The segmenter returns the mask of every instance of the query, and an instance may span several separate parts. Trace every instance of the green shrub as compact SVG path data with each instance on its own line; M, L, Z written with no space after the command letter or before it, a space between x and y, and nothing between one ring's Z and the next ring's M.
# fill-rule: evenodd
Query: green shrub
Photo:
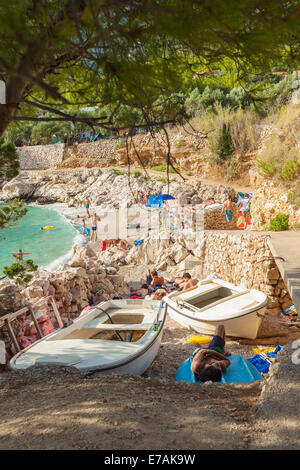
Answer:
M288 230L289 218L289 216L285 214L281 214L279 213L274 218L270 220L270 224L268 228L268 230L273 231L283 231Z
M157 165L159 166L155 166L150 169L156 171L165 172L167 168L168 167L161 165Z
M115 150L118 150L125 147L125 140L123 139L121 139L117 141L115 145Z
M241 153L245 153L249 151L253 151L257 148L258 144L259 138L257 130L257 116L256 116L248 110L245 110L239 107L236 111L231 111L229 118L230 132L233 146L234 150Z
M300 198L299 196L295 199L293 209L296 210L298 210L300 207Z
M233 150L231 135L229 126L224 122L221 128L216 130L209 138L209 145L212 152L219 160L224 161L232 154Z
M175 141L174 142L174 146L178 147L182 147L182 146L186 145L186 143L184 139L182 138L179 139Z
M140 176L141 176L141 172L139 171L134 171L133 174L134 177L137 178Z
M155 179L157 180L155 181L162 182L165 184L168 184L168 179L163 177L156 177ZM170 183L176 180L174 179L170 179L169 183L170 181Z
M16 221L22 217L27 213L27 209L24 202L24 201L21 200L16 198L4 205L0 205L0 229L1 229L10 225L9 224Z
M185 174L188 176L193 176L193 172L190 171Z
M298 163L293 160L289 160L291 161L287 161L282 165L280 167L281 170L280 175L283 180L287 180L289 181L293 180L296 176L297 171Z
M261 176L267 177L265 176L272 176L275 174L276 168L275 162L271 159L270 159L266 161L258 159L257 158L258 172Z
M300 106L291 103L286 106L277 118L274 123L275 124L273 133L268 138L263 149L260 154L260 162L269 162L271 156L272 162L272 170L269 174L269 176L276 176L287 183L297 177L297 171L299 168L299 150L298 143L300 132ZM261 176L267 176L269 173L266 173Z
M125 173L126 172L113 168L111 168L107 171L109 172L113 172L117 175L124 175Z
M20 285L28 283L32 278L33 276L29 273L37 270L38 266L34 264L32 259L27 260L17 261L8 267L4 265L3 271L4 275L10 279L14 279L16 283Z
M235 159L233 159L231 158L226 164L226 176L225 176L227 181L233 180L233 179L237 178L238 174L237 164L236 163Z
M291 190L291 192L290 190L287 196L288 202L290 202L291 203L295 201L297 197L297 193L296 192Z
M18 175L19 165L19 160L17 152L14 144L7 142L6 143L3 138L0 141L0 178L11 179Z

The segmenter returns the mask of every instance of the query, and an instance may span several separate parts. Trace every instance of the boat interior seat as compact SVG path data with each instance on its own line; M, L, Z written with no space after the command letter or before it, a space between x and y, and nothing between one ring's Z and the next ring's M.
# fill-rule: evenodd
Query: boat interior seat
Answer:
M99 321L96 324L95 320L91 322L87 325L85 325L85 329L95 328L101 330L146 330L152 327L153 323L128 324L105 324Z

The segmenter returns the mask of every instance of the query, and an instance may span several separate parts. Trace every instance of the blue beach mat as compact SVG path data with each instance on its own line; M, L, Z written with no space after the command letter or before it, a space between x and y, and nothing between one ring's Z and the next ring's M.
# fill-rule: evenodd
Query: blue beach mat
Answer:
M216 383L226 384L235 383L248 383L263 379L261 375L253 364L241 356L231 355L227 357L231 362L230 366L228 367L226 371L222 373L222 380ZM191 368L192 357L190 357L180 365L177 371L175 378L175 382L186 381L184 382L193 383L199 385L203 384L203 382L197 381L195 375Z
M84 231L84 229L81 225L80 230L80 232L84 234L89 235L90 233L90 229L88 228L87 227Z

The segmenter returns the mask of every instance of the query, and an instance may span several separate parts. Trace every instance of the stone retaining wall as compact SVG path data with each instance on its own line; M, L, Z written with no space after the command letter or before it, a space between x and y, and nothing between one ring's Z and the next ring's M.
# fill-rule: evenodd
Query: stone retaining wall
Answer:
M278 213L289 215L289 229L299 224L300 224L300 209L296 210L293 203L288 202L288 189L284 187L277 182L260 177L253 169L250 173L254 196L251 205L251 213L253 220L253 229L257 230L261 230L268 227L271 218L274 218Z
M116 139L106 140L88 143L76 144L71 147L66 148L63 161L58 164L56 168L92 168L99 167L97 168L107 167L112 164L116 163L117 155L115 151Z
M207 232L205 236L206 240L204 253L203 274L208 275L214 273L218 274L222 279L235 284L241 284L248 288L252 288L260 290L267 294L269 299L267 309L267 313L274 316L279 315L282 309L285 308L293 303L287 289L281 276L267 242L268 236L250 233L235 234L211 232Z
M20 165L20 170L42 170L56 167L60 163L63 161L64 151L64 144L58 143L59 144L44 145L30 146L17 148L17 152L19 157Z

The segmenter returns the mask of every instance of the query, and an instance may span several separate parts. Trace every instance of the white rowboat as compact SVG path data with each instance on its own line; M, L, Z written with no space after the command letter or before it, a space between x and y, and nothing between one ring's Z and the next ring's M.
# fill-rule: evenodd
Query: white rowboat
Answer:
M99 304L77 319L71 325L59 329L36 342L14 356L9 363L10 368L16 370L26 369L35 365L54 365L73 366L82 371L98 371L108 374L112 373L121 374L142 374L150 366L157 354L161 341L166 312L165 303L158 301L131 299L111 300Z
M267 296L262 292L253 289L249 290L232 284L219 279L206 279L199 282L195 287L184 292L175 291L163 298L168 307L167 310L170 317L183 326L200 333L213 335L217 324L224 324L227 336L255 339L264 313L267 302Z

